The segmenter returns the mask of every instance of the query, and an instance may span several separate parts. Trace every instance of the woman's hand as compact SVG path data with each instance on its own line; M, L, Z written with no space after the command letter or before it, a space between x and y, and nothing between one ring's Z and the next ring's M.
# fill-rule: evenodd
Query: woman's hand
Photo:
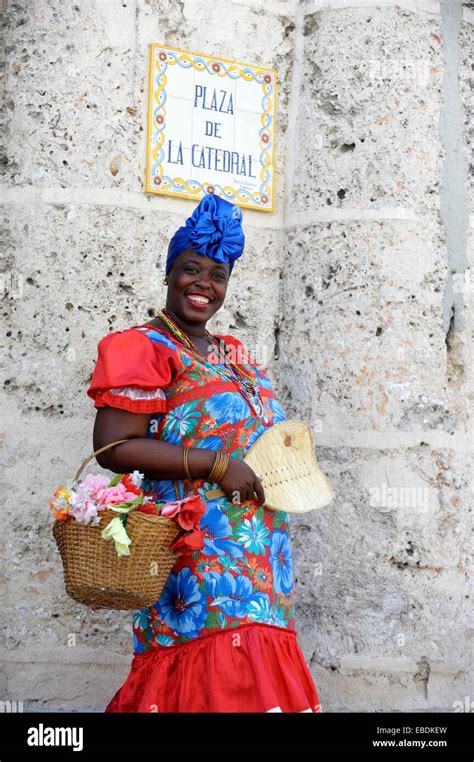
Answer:
M229 499L237 504L255 499L254 492L255 492L260 503L264 504L265 500L265 496L261 480L250 467L243 461L236 458L230 457L228 466L224 475L218 483Z

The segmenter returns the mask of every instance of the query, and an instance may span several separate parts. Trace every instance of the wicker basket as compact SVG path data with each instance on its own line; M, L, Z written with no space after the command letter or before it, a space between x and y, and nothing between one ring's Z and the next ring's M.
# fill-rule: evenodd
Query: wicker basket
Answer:
M304 513L324 507L334 499L334 492L328 479L320 469L317 461L311 428L305 422L294 419L288 419L269 428L260 436L248 450L243 459L262 480L265 494L265 507L271 510L292 513ZM205 497L210 499L225 495L221 489L208 490Z
M133 509L127 516L127 533L131 540L130 555L118 557L113 541L103 539L100 535L108 523L119 514L111 509L105 509L100 512L100 524L95 526L80 524L71 516L62 521L56 520L52 530L62 558L66 591L69 596L80 603L97 607L118 610L138 609L151 606L158 600L177 557L169 546L182 530L172 518L150 515ZM122 439L105 446L90 455L82 464L74 478L77 485L81 473L88 461L103 451L126 440ZM174 480L176 496L179 500L179 491Z

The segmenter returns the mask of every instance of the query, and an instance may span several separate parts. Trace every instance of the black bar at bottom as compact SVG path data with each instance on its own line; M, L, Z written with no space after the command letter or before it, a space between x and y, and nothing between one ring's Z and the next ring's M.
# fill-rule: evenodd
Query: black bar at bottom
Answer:
M143 752L153 754L162 751L196 748L221 750L227 753L237 749L251 751L255 746L276 747L310 747L314 752L339 750L349 752L353 750L383 758L396 752L416 754L419 760L450 757L458 762L470 762L474 759L472 739L472 713L291 713L117 713L0 713L0 762L18 762L19 755L28 759L96 759L101 755L118 753L135 755Z

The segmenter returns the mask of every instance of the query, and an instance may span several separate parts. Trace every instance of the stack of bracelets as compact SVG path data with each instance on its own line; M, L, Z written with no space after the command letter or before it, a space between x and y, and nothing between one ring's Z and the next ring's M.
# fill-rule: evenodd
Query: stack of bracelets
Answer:
M216 457L212 468L206 480L211 483L219 483L219 481L224 475L227 469L230 457L229 453L220 451L216 451ZM190 448L185 446L183 449L183 454L184 468L186 475L189 480L193 479L190 473L188 463L188 453Z

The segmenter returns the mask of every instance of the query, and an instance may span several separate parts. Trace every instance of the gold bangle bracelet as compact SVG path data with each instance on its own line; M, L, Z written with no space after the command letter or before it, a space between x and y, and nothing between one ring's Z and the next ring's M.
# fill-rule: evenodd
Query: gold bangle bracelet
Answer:
M193 478L190 473L188 463L189 448L185 446L184 449L183 455L184 469L187 477L190 481Z
M214 462L210 472L209 473L207 479L209 482L214 483L213 481L214 475L217 470L217 466L220 462L220 454L217 450Z
M216 463L212 471L211 476L211 481L217 483L219 482L217 481L221 478L222 472L222 457L220 453L218 458L216 458Z
M228 463L230 457L228 453L223 453L218 451L214 465L212 470L208 477L208 481L210 481L217 484L224 475L227 469Z
M228 453L225 453L222 458L221 466L221 470L219 474L218 475L218 479L221 480L225 473L227 469L230 457Z
M208 481L213 483L217 483L217 479L221 478L227 467L227 461L225 456L219 451L217 451L216 456L213 467L208 477Z

